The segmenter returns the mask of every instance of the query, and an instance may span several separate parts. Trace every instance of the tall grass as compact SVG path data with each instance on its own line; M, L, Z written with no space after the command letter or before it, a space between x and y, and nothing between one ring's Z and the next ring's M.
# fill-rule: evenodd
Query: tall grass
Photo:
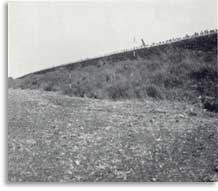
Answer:
M44 73L37 73L30 75L18 80L16 87L35 89L42 89L48 91L60 91L67 95L74 96L97 98L102 99L106 98L113 99L141 98L152 97L156 99L160 99L181 100L185 101L198 102L197 98L199 95L215 97L216 93L215 90L218 80L216 64L217 64L217 36L213 35L191 39L167 45L145 49L138 50L134 58L131 51L103 58L92 60L86 62L57 68L54 70L50 70Z

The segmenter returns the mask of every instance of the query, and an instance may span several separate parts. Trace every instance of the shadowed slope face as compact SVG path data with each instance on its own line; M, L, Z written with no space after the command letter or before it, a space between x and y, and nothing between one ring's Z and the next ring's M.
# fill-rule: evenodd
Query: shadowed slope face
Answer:
M65 94L83 97L120 99L129 98L142 98L151 97L161 99L180 100L196 102L199 95L215 97L217 93L217 83L218 79L217 72L217 34L212 34L207 36L203 36L150 48L137 50L135 56L132 51L113 55L102 58L94 59L68 65L31 74L16 80L14 87L34 89L43 89L49 91L60 91Z

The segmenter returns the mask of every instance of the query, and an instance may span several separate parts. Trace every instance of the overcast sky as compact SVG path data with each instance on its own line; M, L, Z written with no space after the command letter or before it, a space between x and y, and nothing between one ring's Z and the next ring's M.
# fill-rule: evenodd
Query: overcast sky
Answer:
M10 2L8 8L8 35L9 41L8 45L9 51L9 62L8 75L14 77L18 77L31 72L46 68L73 62L83 58L92 57L119 50L133 47L133 39L135 36L137 45L141 45L140 39L143 38L146 43L156 42L165 40L175 37L180 37L207 29L212 29L217 28L217 0L145 0L143 1L118 1L120 2L109 1L101 2L97 1L93 2L89 1L83 2Z

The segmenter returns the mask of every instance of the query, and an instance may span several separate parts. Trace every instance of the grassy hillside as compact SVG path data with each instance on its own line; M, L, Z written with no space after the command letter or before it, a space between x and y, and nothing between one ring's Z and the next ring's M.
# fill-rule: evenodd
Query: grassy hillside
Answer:
M60 91L66 94L75 96L97 98L103 99L104 98L120 99L131 98L137 98L142 99L148 97L162 99L186 101L195 103L198 102L198 96L208 96L214 98L217 94L218 85L217 66L217 34L211 34L206 36L202 36L149 48L144 48L136 51L135 58L132 51L116 54L110 56L93 59L61 66L27 75L16 80L14 84L14 88L31 89L41 89L49 91Z
M201 109L190 104L164 100L154 100L150 99L143 101L124 100L120 101L102 100L64 96L57 93L34 90L15 90L9 89L8 96L8 182L141 182L150 181L199 182L218 181L218 114L205 112ZM196 111L196 116L189 112L191 107Z

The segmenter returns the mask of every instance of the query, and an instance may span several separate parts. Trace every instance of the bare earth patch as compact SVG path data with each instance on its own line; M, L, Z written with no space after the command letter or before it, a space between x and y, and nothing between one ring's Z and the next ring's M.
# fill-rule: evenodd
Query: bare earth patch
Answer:
M131 100L125 101L113 101L71 97L60 95L56 93L28 90L15 90L9 89L8 94L8 182L94 182L98 181L105 182L112 182L177 181L218 181L218 115L204 111L198 107L179 102L157 101L150 100L140 101Z

